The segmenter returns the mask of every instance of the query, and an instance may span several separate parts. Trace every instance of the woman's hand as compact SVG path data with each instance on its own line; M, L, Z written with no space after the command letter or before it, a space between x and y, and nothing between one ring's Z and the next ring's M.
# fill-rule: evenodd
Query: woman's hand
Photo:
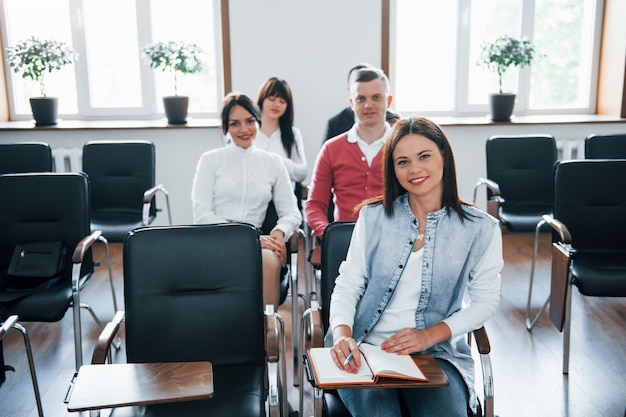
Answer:
M381 346L384 351L394 353L405 355L418 352L422 352L438 343L447 340L452 336L449 328L445 323L441 322L425 330L420 330L409 328L404 328L386 340Z
M361 356L356 341L348 335L350 331L349 327L344 325L340 325L333 331L334 339L334 344L331 350L331 356L337 367L350 373L356 373L361 365ZM348 363L344 365L346 360L351 353L352 357ZM345 329L347 329L347 335L346 333Z
M281 264L285 264L287 261L287 256L286 245L284 240L284 236L283 232L279 230L275 230L269 235L261 235L260 237L261 247L264 249L268 249L273 251L277 255L281 262Z

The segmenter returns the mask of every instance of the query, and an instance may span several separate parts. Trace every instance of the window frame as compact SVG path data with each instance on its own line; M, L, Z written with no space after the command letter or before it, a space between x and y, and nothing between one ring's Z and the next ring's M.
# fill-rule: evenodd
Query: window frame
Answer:
M140 65L141 100L142 104L138 107L125 107L97 108L90 105L89 73L87 60L78 59L73 65L74 79L76 84L78 113L74 114L60 113L58 117L68 120L151 120L165 118L162 106L157 105L162 96L157 96L155 84L155 70L146 65ZM211 0L213 4L214 22L213 29L215 46L215 75L216 91L212 92L216 98L218 111L212 112L190 112L188 117L201 118L217 118L219 110L219 101L230 88L231 78L230 51L225 48L230 48L229 17L228 0ZM82 0L69 0L69 15L73 49L81 56L86 56L85 34L80 17L83 6ZM150 0L136 0L137 26L137 38L139 46L151 43ZM6 88L6 98L8 105L9 119L16 121L33 119L31 114L16 113L14 79L20 77L3 60L4 68L4 80ZM0 33L3 59L6 55L4 50L8 45L8 35L6 25L2 23ZM6 13L4 0L0 0L0 22L6 22Z
M605 0L594 0L593 21L592 51L590 55L591 64L588 68L589 78L589 87L587 93L586 106L576 107L541 109L537 108L529 109L531 71L529 67L514 70L519 71L515 112L518 115L575 114L596 114L599 88L601 49L601 43L603 31ZM469 46L470 36L469 14L471 10L471 0L457 0L457 67L455 81L455 90L453 110L445 111L424 111L417 109L398 109L404 114L418 113L428 116L457 117L464 117L483 116L489 112L488 104L470 104L468 101L469 67L474 64L470 62ZM396 61L394 17L397 12L397 0L382 0L382 70L389 75L392 96L398 87L394 78ZM523 0L521 15L521 36L533 40L533 33L535 0ZM582 56L581 61L587 59Z

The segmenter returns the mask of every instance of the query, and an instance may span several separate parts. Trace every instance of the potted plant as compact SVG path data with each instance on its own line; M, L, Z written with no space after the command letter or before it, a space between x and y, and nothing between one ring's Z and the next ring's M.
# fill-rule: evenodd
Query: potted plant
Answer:
M202 52L201 48L194 43L187 43L180 41L167 41L154 43L146 46L142 49L142 53L148 62L151 68L172 72L174 84L174 95L163 97L163 103L168 123L173 124L182 124L186 123L189 99L189 96L178 96L177 80L178 74L192 74L200 72L203 69L201 56Z
M516 95L513 93L503 93L503 76L509 67L520 67L529 66L537 56L536 47L529 41L525 39L520 40L507 35L498 37L496 40L482 43L482 53L478 63L497 74L499 83L499 93L490 95L491 117L493 121L509 121L513 110Z
M21 73L23 78L29 78L39 83L41 97L30 98L30 103L36 125L53 125L57 123L58 97L47 97L45 85L45 75L73 63L77 57L76 53L64 42L39 38L32 36L30 38L17 42L15 46L7 48L8 63L15 73Z

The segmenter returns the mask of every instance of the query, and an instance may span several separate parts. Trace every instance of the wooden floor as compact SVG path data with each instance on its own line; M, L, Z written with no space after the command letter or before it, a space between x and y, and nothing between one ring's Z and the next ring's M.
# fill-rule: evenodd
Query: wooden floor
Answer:
M576 290L573 295L573 312L570 373L568 377L561 373L563 335L557 332L545 314L531 333L525 329L524 320L533 235L517 235L504 233L505 265L502 276L502 300L496 315L486 325L491 340L495 387L495 411L501 417L531 416L598 417L621 417L626 415L626 300L620 299L582 297ZM29 332L33 348L45 415L51 417L76 415L67 412L63 400L74 371L74 360L72 316L68 313L60 323L23 323ZM4 346L6 363L16 367L16 372L7 374L7 380L0 389L0 417L37 416L21 335L11 331L5 338ZM103 321L111 320L114 313L104 266L100 266L93 280L83 294L82 301L91 305ZM535 286L537 296L533 304L537 309L547 293L550 266L547 256L549 245L546 237L542 242L543 254L538 263L537 282ZM83 313L83 327L85 362L89 362L94 343L100 331L91 318ZM122 307L121 247L114 245L112 249L116 279L118 301ZM291 298L278 310L285 319L287 330L291 325ZM291 386L291 371L289 371L289 400L294 410L298 407L298 388ZM312 415L311 394L308 389L305 398L305 416ZM124 362L124 353L114 356L114 362ZM103 253L99 249L95 254L96 259L104 261Z

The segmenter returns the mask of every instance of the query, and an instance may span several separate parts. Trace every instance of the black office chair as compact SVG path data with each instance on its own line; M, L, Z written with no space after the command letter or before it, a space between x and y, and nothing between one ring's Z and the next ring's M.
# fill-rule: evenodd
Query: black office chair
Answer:
M312 303L312 307L304 312L301 324L301 352L305 352L312 347L322 347L324 336L329 327L329 319L330 301L339 267L346 258L355 222L333 222L328 225L324 232L321 249L321 274L319 298L317 302ZM483 401L479 410L479 416L494 417L494 402L493 379L490 357L490 346L488 337L485 329L483 327L473 332L480 358L483 377ZM335 390L322 390L314 387L314 409L316 417L351 417ZM305 375L301 372L300 405L300 416L303 411L303 404Z
M165 196L170 225L172 224L168 194L163 185L155 185L155 148L153 143L146 141L89 141L83 147L83 171L88 175L91 186L91 205L92 215L91 224L92 230L101 230L105 238L112 242L122 242L127 233L135 228L151 224L157 217L156 194L160 192Z
M14 142L10 143L0 143L0 174L15 173L40 172L52 172L53 166L51 148L49 144L41 142Z
M73 309L76 370L82 363L81 319L80 308L86 308L102 329L102 325L91 308L80 302L80 293L92 276L94 267L90 247L100 240L100 232L91 233L89 225L89 184L86 175L79 173L0 174L0 193L4 201L0 206L0 292L0 320L17 314L21 321L52 322L61 321L70 305ZM16 276L9 273L13 253L16 246L33 242L61 242L66 250L60 260L60 272L53 271L53 275L45 278L38 276ZM112 277L109 273L110 288L114 294Z
M19 331L23 336L29 367L36 403L39 417L44 417L40 394L35 368L29 336L25 328L17 322L19 316L13 315L7 318L4 322L0 324L0 341L4 338L7 333L12 329Z
M502 225L512 232L533 232L542 215L552 213L552 193L551 184L553 166L557 159L557 152L555 139L550 135L499 135L490 137L486 143L487 178L479 178L474 190L474 203L476 203L476 196L478 188L483 185L487 187L487 210L490 214L499 219Z
M594 134L590 135L585 138L585 159L626 159L626 133L620 134Z
M554 173L554 217L544 216L542 221L550 225L554 231L555 238L552 245L552 263L550 295L537 315L539 316L548 303L550 319L559 331L564 331L563 361L563 374L569 373L569 349L571 318L571 296L572 286L576 286L581 294L588 296L611 297L626 297L626 285L626 203L626 159L610 160L567 160L556 165ZM529 301L532 295L533 270L530 275ZM533 257L538 246L536 242ZM528 330L532 330L532 326L527 326Z
M129 234L124 245L124 274L126 354L129 363L209 361L213 364L214 395L211 399L147 406L143 409L115 409L113 415L188 416L265 416L265 398L271 415L285 414L286 399L283 395L285 368L280 356L284 354L284 334L270 305L266 316L263 311L261 252L257 229L249 225L234 223L208 225L148 227L137 229ZM92 363L104 363L110 341L121 324L122 315L118 315L118 321L107 326L108 334L102 335Z

